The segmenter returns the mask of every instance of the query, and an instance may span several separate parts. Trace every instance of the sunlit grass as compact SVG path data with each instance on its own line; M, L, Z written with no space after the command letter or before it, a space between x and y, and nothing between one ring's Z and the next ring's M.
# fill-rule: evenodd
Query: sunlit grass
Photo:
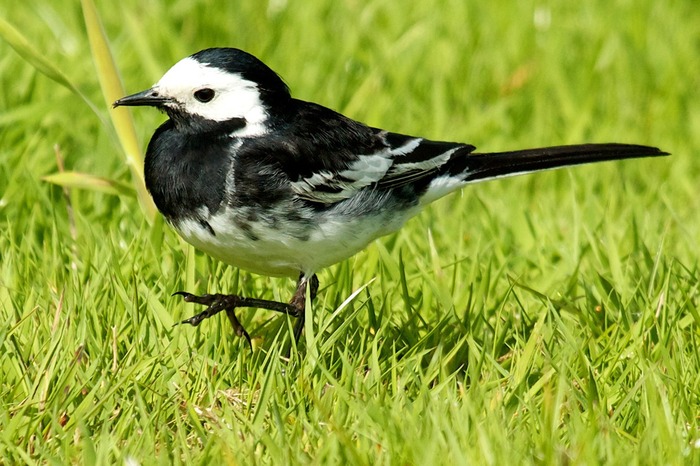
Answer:
M35 0L13 6L4 16L74 89L20 56L4 41L0 46L0 240L0 393L0 463L113 464L133 460L143 464L337 463L366 464L677 464L698 462L700 391L698 244L700 120L699 11L692 2L428 2L236 2L221 5L133 1L96 5L127 94L147 88L176 60L209 45L233 45L252 52L281 73L297 97L320 102L373 125L410 134L471 142L484 151L563 143L619 141L657 145L674 154L671 158L604 164L474 185L433 205L398 233L376 242L355 257L323 272L311 332L304 335L300 352L290 351L289 320L261 310L239 312L258 349L252 355L224 319L211 319L198 328L171 326L198 310L170 294L176 290L227 291L286 301L293 290L293 281L256 276L227 267L187 247L159 217L151 226L130 191L133 177L112 129L79 4ZM64 189L42 180L56 174L88 174L106 184L104 190ZM145 109L133 114L141 149L164 116Z

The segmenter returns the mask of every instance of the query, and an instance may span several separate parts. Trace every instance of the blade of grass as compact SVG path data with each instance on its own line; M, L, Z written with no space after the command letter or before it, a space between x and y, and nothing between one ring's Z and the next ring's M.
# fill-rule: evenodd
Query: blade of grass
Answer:
M82 188L119 196L133 196L134 192L133 188L125 183L89 174L70 171L65 171L42 177L42 180L67 188Z
M44 76L65 87L83 100L105 126L109 126L103 115L90 99L56 66L37 50L22 33L4 19L0 18L0 37L4 40L26 61ZM94 4L86 1L84 6L86 24L103 93L108 104L120 97L124 94L120 81L109 52ZM134 126L129 113L125 111L112 110L110 115L119 140L126 155L128 165L132 173L134 185L144 212L151 222L155 215L155 207L145 187L143 179L143 166ZM85 178L79 181L76 173L65 177L59 173L44 178L44 180L67 187L95 188L99 191L115 194L133 194L129 191L120 189L114 190L105 186L117 183L89 175L79 175Z
M92 56L106 105L111 108L112 103L125 94L97 9L91 0L81 0L82 9L91 49ZM112 109L110 111L110 116L126 158L126 162L132 174L132 180L141 206L149 222L153 221L156 212L154 204L145 187L143 169L143 161L133 121L129 112L124 109Z
M33 46L20 31L0 17L0 37L8 43L19 55L39 72L48 78L65 87L81 98L106 126L108 125L103 116L93 102L88 99L72 81Z

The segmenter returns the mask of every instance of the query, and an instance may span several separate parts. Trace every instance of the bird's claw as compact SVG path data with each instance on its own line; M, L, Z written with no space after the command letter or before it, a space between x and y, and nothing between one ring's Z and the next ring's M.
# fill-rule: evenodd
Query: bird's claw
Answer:
M177 296L181 296L186 302L190 300L191 298L195 296L185 291L176 291L171 295L172 297Z
M202 321L215 315L222 311L226 311L227 315L236 335L245 338L251 350L253 349L251 337L237 318L234 311L241 298L236 295L207 294L199 296L183 291L176 291L172 296L181 296L185 302L200 304L208 306L205 310L189 318L175 324L175 325L189 324L195 327L199 325Z
M307 288L312 302L318 290L318 280L314 274L307 280L303 274L299 277L296 291L290 303L285 303L236 295L216 294L195 295L184 291L177 291L172 295L182 297L185 302L208 306L205 310L187 319L183 320L175 325L189 324L196 327L204 320L217 314L221 311L225 311L236 335L245 338L252 351L252 339L240 322L235 314L235 309L241 307L251 307L271 310L298 318L294 331L294 337L297 342L303 330Z
M185 324L189 324L195 327L199 325L202 321L208 317L210 317L211 316L207 315L207 310L204 311L193 316L187 319L181 321L174 324L174 326Z
M248 343L251 353L253 350L252 341L250 335L245 329L237 318L233 309L231 309L226 311L228 318L232 325L237 336L245 338Z

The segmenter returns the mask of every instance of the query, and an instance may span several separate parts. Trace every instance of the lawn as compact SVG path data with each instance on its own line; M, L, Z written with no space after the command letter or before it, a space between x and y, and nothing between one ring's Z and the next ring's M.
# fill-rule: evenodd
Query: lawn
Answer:
M295 287L291 280L262 277L222 265L187 246L161 218L148 215L134 190L138 168L130 164L110 119L109 101L103 97L80 3L61 0L2 1L0 14L0 273L0 464L625 464L700 464L700 11L695 0L494 1L439 0L434 2L373 0L194 2L97 1L96 7L127 93L146 89L180 58L212 45L236 46L256 55L282 75L296 97L321 103L371 125L428 138L469 142L484 152L583 142L624 142L654 145L672 153L672 157L600 164L506 179L472 186L436 202L397 233L373 242L365 251L320 273L321 286L311 322L298 348L290 343L291 320L258 309L238 312L256 345L252 353L222 315L196 327L172 325L201 309L170 295L175 291L226 292L286 301ZM164 115L139 108L132 113L141 151ZM35 60L9 45L8 23L26 38ZM45 179L70 181L63 188Z

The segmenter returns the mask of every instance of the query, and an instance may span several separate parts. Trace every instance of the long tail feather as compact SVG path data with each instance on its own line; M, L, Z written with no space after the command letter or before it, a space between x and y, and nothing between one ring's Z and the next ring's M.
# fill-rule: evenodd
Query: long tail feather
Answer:
M456 165L465 165L462 167L452 166L449 171L454 173L461 168L463 174L467 174L463 181L475 181L514 175L567 166L597 162L633 158L664 156L669 154L654 147L638 145L611 143L603 144L588 144L550 147L495 153L474 153L454 161Z

